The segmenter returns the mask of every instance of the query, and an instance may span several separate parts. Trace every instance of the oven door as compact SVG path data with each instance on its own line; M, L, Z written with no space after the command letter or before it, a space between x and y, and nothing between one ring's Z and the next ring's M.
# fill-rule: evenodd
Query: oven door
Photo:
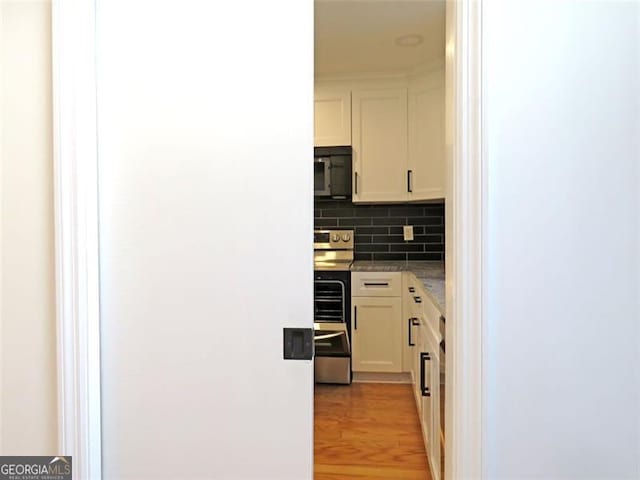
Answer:
M346 320L347 307L346 302L346 287L343 281L338 279L316 279L314 283L314 320L326 323L332 322L339 323L344 323Z
M330 157L316 157L314 160L314 196L331 196L331 175L330 171L331 159Z
M351 353L350 348L349 337L346 323L314 323L314 327L315 357L349 357Z

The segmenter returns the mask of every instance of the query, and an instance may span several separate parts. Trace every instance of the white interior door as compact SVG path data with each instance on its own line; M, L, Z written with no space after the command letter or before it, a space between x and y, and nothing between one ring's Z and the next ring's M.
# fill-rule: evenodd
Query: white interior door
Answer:
M97 84L100 221L103 472L104 479L308 479L312 478L313 372L312 361L283 360L283 327L312 327L312 277L313 9L312 1L178 2L97 0Z

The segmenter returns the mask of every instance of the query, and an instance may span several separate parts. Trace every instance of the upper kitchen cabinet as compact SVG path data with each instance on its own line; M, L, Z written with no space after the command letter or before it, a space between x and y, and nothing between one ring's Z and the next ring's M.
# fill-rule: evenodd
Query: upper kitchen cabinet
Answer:
M444 198L445 186L445 156L444 103L445 87L444 70L440 69L427 74L410 79L408 95L408 154L409 200L426 200Z
M445 134L444 130L445 66L445 18L446 2L429 0L403 2L315 0L315 46L314 71L316 92L315 145L345 144L353 146L353 179L352 200L356 203L404 203L443 199L445 194ZM351 103L350 136L346 124L348 120L347 109L349 91Z
M408 197L407 144L408 129L407 124L407 90L403 88L371 90L357 90L353 92L353 169L354 173L353 202L385 202L406 201Z
M316 87L314 99L314 146L351 146L351 91L347 88L328 88Z
M407 88L361 89L356 83L353 93L353 124L354 172L353 201L370 203L420 201L444 198L445 182L444 109L444 72L441 68L406 79Z

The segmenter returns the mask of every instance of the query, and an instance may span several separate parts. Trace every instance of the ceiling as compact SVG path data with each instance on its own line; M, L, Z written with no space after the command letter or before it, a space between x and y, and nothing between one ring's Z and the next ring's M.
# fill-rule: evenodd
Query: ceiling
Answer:
M366 73L382 73L405 72L419 65L432 63L444 59L445 43L445 0L315 0L315 74L319 76ZM404 47L396 45L396 39L402 36L415 34L423 36L425 41L418 46Z

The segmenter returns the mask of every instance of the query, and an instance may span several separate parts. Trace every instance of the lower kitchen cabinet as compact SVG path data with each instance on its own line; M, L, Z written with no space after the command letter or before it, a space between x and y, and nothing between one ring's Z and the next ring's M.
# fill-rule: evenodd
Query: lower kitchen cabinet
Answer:
M413 324L413 344L411 348L411 374L413 385L413 389L415 397L418 414L422 424L423 398L421 387L422 383L421 376L423 372L421 364L421 352L424 352L426 348L425 344L426 340L424 333L424 329L422 325L423 320L418 317L411 319Z
M421 316L416 318L416 324L413 328L413 334L414 344L411 348L411 372L416 403L427 454L431 470L431 479L436 480L441 480L440 407L439 342L425 317Z
M421 350L420 361L422 365L422 395L421 418L423 432L433 480L440 480L441 465L440 446L440 383L439 347L438 343L427 327L422 334L424 338L423 349Z
M356 373L410 373L419 417L433 480L441 480L440 379L440 313L429 297L422 283L410 272L404 273L401 279L400 273L378 272L352 272L352 370Z
M398 373L402 371L402 332L400 324L402 313L402 301L400 297L352 297L352 372L379 372Z
M440 386L440 337L439 330L435 327L439 321L439 313L413 275L408 273L405 282L405 314L407 325L407 341L403 343L405 369L409 368L412 378L416 403L433 480L441 480Z

